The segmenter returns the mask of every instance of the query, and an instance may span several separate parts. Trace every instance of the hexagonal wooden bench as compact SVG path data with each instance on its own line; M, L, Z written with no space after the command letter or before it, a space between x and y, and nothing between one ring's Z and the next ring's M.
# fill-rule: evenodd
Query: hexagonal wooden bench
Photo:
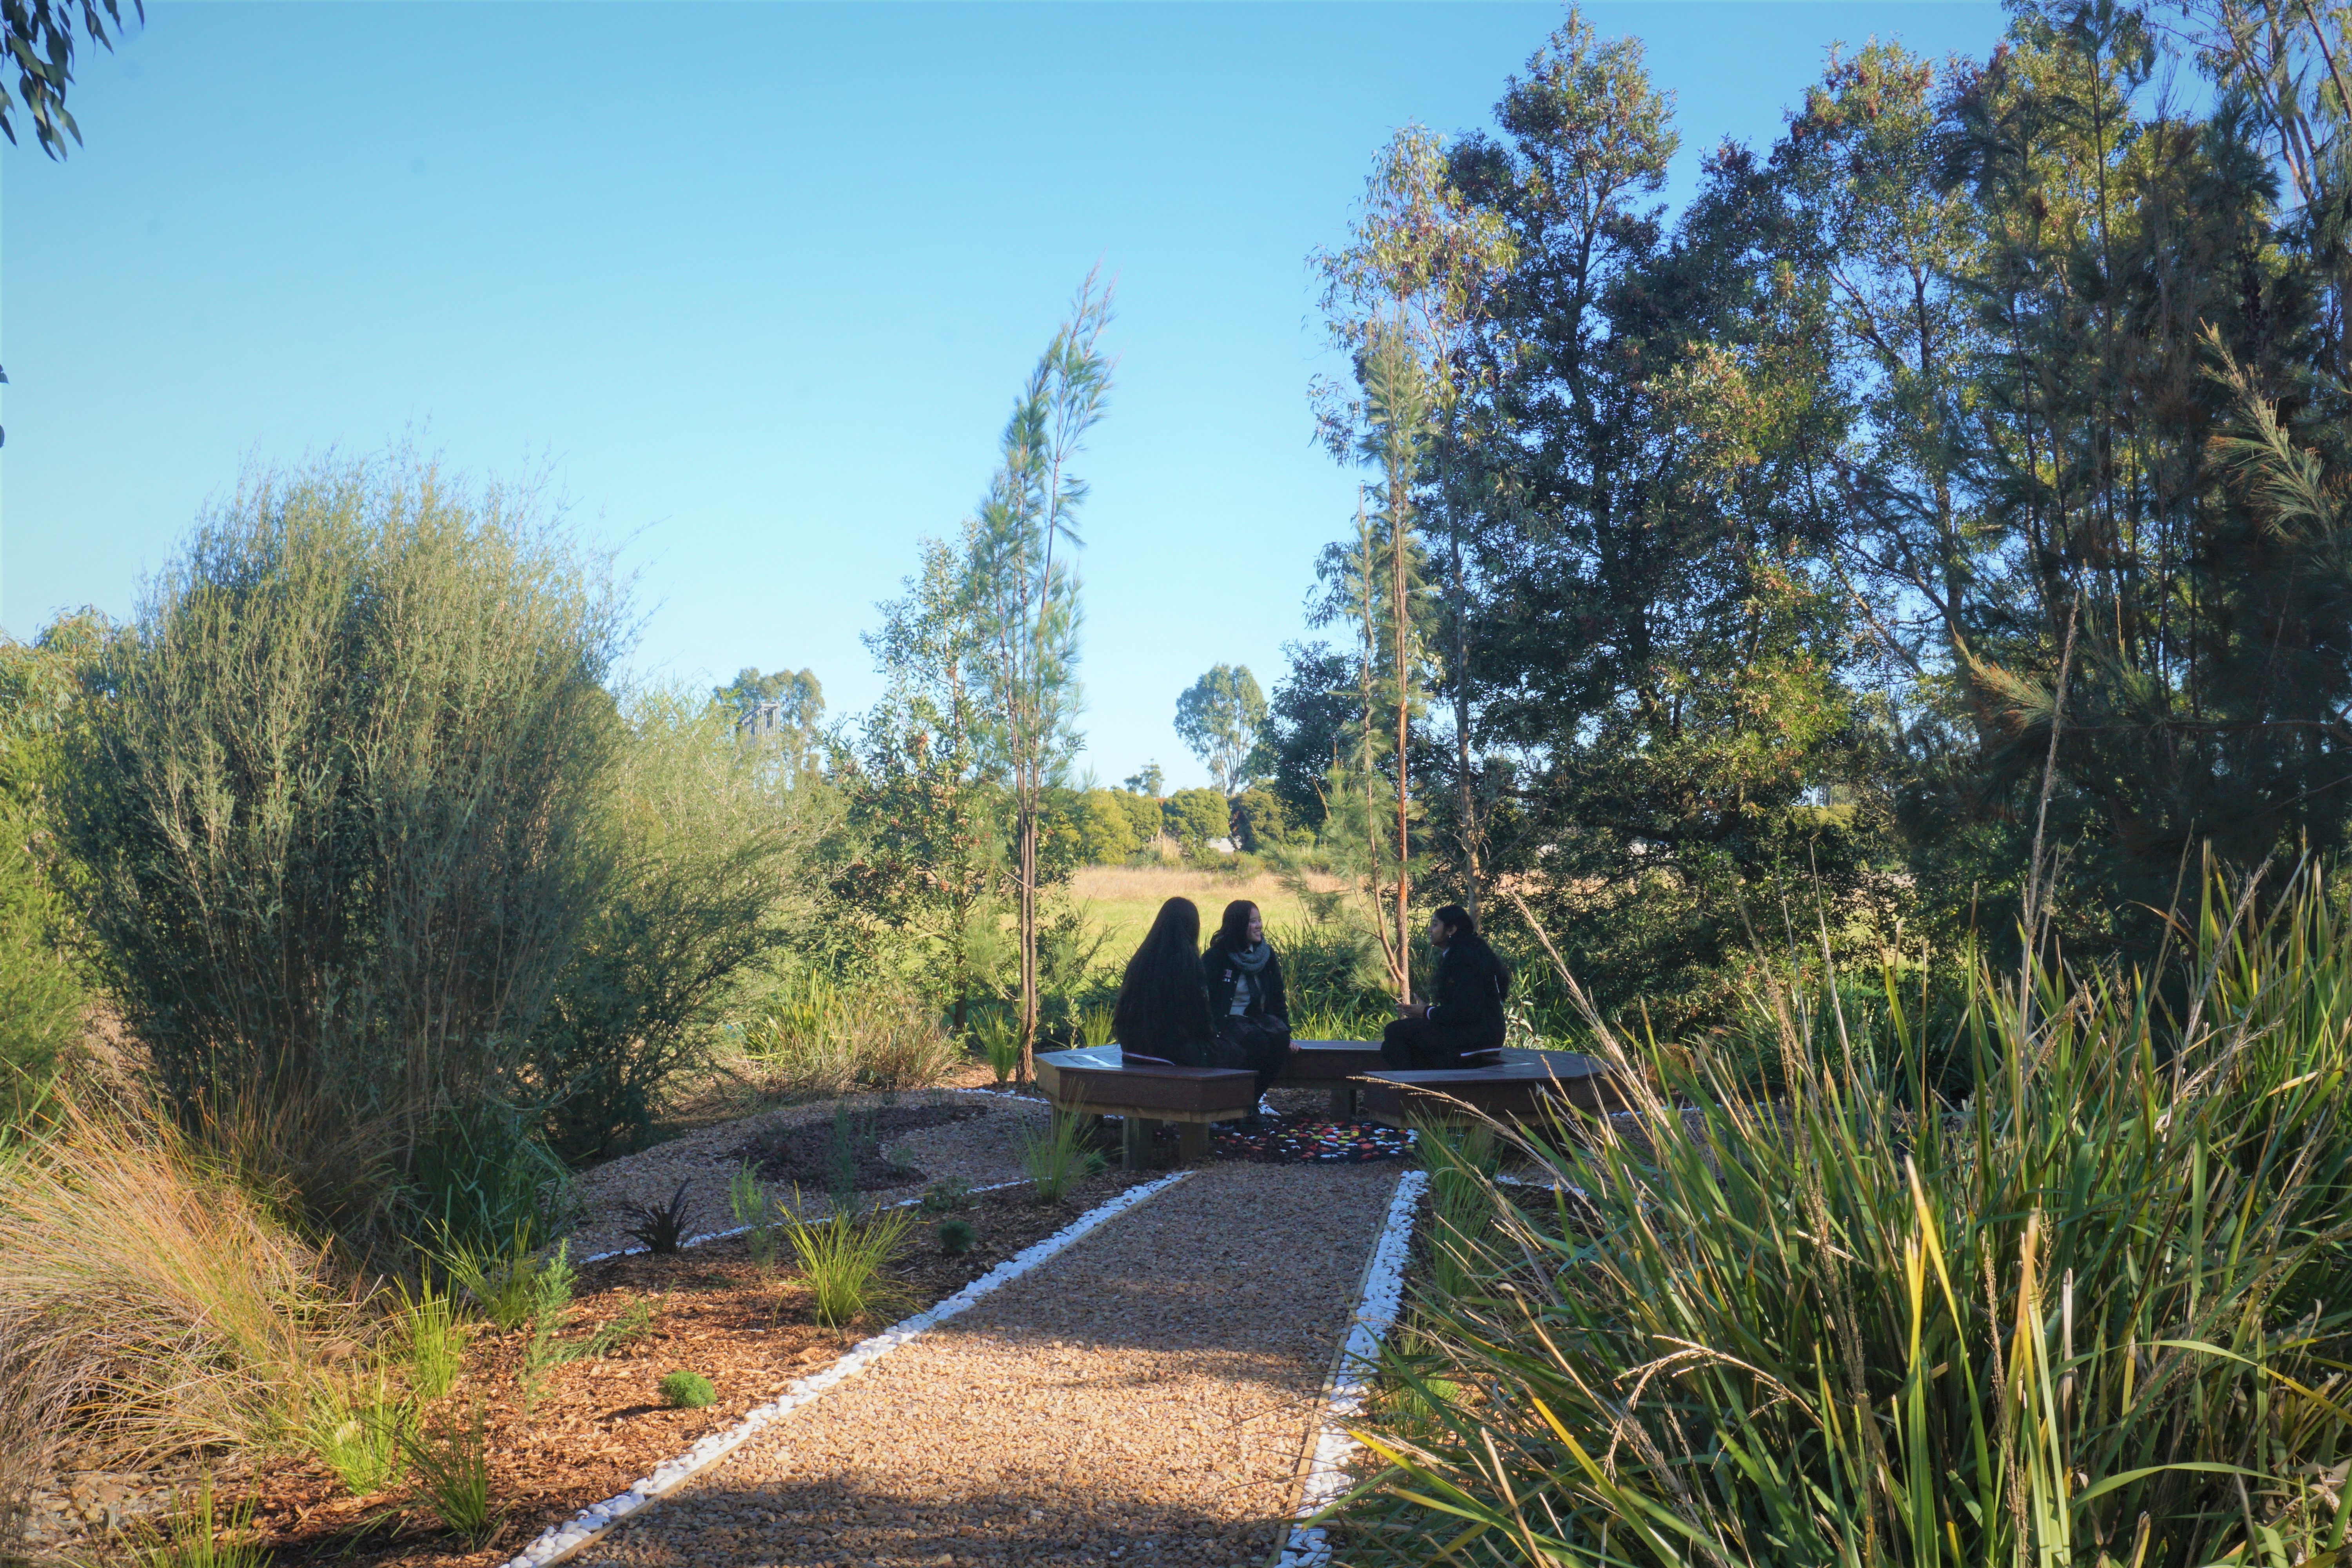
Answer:
M1129 1169L1141 1169L1156 1123L1168 1121L1179 1126L1181 1160L1191 1161L1205 1152L1208 1125L1248 1115L1255 1108L1255 1075L1244 1069L1188 1068L1144 1058L1131 1064L1117 1045L1042 1053L1034 1059L1039 1089L1062 1110L1091 1116L1118 1115L1125 1121L1121 1162ZM1353 1117L1360 1079L1382 1065L1377 1042L1315 1040L1296 1042L1275 1085L1328 1089L1335 1119Z
M1481 1114L1499 1120L1537 1122L1554 1120L1569 1105L1591 1110L1622 1110L1622 1100L1611 1086L1612 1069L1600 1060L1580 1053L1508 1048L1483 1054L1493 1058L1488 1064L1434 1069L1379 1068L1365 1075L1360 1103L1366 1118L1397 1128L1434 1121L1464 1121Z

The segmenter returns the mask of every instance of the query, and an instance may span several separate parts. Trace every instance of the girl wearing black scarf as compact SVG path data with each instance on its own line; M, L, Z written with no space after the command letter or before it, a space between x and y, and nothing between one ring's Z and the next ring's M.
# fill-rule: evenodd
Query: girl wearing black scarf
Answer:
M1283 975L1276 952L1265 940L1259 907L1245 900L1228 904L1218 931L1202 960L1202 971L1217 1034L1217 1065L1255 1069L1260 1096L1270 1086L1293 1049Z

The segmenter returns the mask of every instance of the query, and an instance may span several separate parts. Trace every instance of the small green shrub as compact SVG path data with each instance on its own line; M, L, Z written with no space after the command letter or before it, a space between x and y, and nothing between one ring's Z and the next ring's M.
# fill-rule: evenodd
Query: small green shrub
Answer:
M450 1295L427 1282L412 1297L404 1293L399 1314L401 1336L407 1348L408 1382L412 1393L418 1400L434 1401L445 1396L463 1371L467 1334Z
M717 1391L710 1380L692 1371L677 1370L661 1378L658 1389L665 1402L675 1408L698 1409L707 1407L717 1401Z
M943 1178L929 1184L921 1196L920 1206L928 1214L947 1214L970 1206L972 1200L971 1184L960 1178Z
M745 1226L744 1243L756 1266L764 1271L773 1265L776 1251L775 1208L773 1198L764 1183L760 1181L754 1165L747 1158L730 1176L729 1194L730 1212L737 1224Z
M471 1410L470 1421L462 1422L453 1415L409 1430L403 1440L403 1454L416 1491L445 1528L477 1545L496 1531L501 1514L492 1508L485 1412L479 1402Z
M132 1556L141 1568L268 1568L270 1554L250 1532L252 1503L240 1504L224 1521L217 1516L212 1480L208 1475L202 1479L194 1497L183 1499L163 1531L133 1544Z
M1098 1048L1111 1045L1115 1037L1113 1023L1114 1010L1111 1005L1097 1005L1080 1010L1077 1020L1078 1032L1083 1045L1089 1048Z
M600 1326L587 1341L582 1342L576 1354L569 1359L595 1359L649 1337L652 1331L652 1309L649 1302L638 1298L631 1301L618 1317Z
M390 1378L379 1368L351 1383L327 1382L314 1388L303 1434L309 1449L354 1497L366 1498L384 1489L397 1470L410 1413L405 1402L395 1396Z
M1106 1162L1102 1153L1084 1146L1082 1139L1083 1118L1077 1111L1053 1110L1047 1131L1041 1135L1024 1126L1015 1134L1019 1154L1038 1202L1059 1202L1076 1183L1104 1168Z
M940 1222L936 1231L941 1252L948 1256L960 1257L969 1253L977 1239L976 1230L971 1223L961 1218L950 1217Z
M884 1268L904 1247L913 1223L908 1210L895 1207L863 1216L840 1209L813 1224L787 1213L784 1226L802 1279L813 1293L814 1316L819 1323L836 1330L905 1294L881 1275Z

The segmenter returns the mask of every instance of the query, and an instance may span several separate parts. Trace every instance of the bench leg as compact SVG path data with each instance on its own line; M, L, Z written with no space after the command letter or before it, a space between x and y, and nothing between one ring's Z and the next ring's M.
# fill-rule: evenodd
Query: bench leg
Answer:
M1132 1172L1148 1169L1153 1123L1144 1119L1131 1114L1123 1119L1121 1161L1123 1169Z
M1192 1163L1206 1155L1208 1141L1208 1127L1204 1123L1187 1121L1179 1124L1180 1147L1179 1163Z

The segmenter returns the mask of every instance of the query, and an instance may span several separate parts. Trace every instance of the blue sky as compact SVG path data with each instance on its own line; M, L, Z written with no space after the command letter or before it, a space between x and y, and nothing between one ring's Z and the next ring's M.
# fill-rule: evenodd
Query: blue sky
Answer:
M9 373L0 468L0 625L22 637L78 604L125 616L200 510L248 468L410 440L473 473L544 473L581 532L617 549L642 612L637 673L708 683L745 666L814 668L835 715L866 705L879 685L857 637L913 564L917 540L951 530L984 489L1009 402L1081 278L1098 261L1119 277L1118 388L1086 464L1087 765L1108 784L1156 757L1180 784L1206 781L1171 731L1176 695L1213 662L1246 662L1271 689L1301 625L1316 551L1348 525L1355 480L1311 444L1307 384L1329 370L1306 256L1339 241L1374 151L1399 124L1474 129L1562 13L1553 5L179 4L150 0L147 25L113 55L89 53L69 100L88 144L58 164L26 145L0 153L0 360ZM1997 5L1751 3L1591 5L1598 30L1643 37L1655 79L1678 96L1680 196L1702 152L1725 137L1768 143L1835 41L1893 36L1927 53L1986 53L2004 23Z

